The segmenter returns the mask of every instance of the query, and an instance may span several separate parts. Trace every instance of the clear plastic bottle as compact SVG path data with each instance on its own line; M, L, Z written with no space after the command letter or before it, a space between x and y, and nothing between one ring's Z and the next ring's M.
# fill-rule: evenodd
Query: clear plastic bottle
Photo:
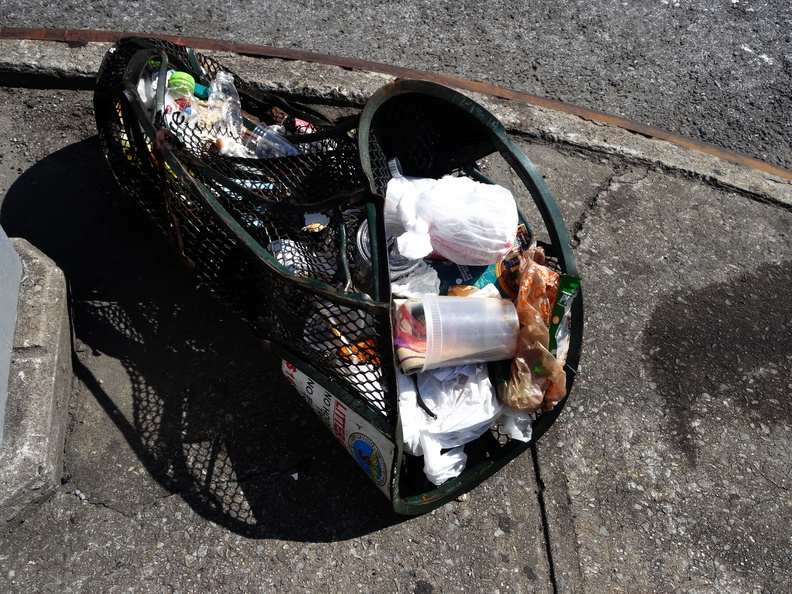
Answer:
M208 99L208 108L207 123L213 131L233 136L241 135L243 127L243 120L239 95L234 84L233 76L227 72L219 71L210 85L210 93Z
M168 127L175 133L182 133L187 126L197 126L200 121L200 115L197 105L197 101L193 95L195 84L194 78L189 73L176 71L172 73L168 79L165 97L164 116Z
M150 114L155 103L156 89L156 80L153 75L156 73L145 70L142 73L137 85L137 90L145 109L146 109Z
M248 150L255 154L256 158L265 159L279 157L296 155L301 154L300 150L278 134L269 127L264 124L259 124L250 135L247 139L245 144Z

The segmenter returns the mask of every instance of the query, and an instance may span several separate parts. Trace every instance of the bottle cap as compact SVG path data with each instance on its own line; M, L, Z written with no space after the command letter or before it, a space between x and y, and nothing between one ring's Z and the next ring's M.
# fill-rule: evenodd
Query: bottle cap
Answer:
M185 72L176 71L171 74L168 83L168 87L174 89L183 89L190 93L194 92L195 86L195 81L193 76Z
M210 92L210 88L200 84L196 83L193 91L194 95L200 99L208 99Z

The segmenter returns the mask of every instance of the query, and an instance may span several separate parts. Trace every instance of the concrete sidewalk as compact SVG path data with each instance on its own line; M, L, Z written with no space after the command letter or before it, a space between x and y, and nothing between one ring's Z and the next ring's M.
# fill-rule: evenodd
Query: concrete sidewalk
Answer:
M93 120L90 92L64 89L0 88L5 109L0 115L0 222L9 235L24 238L62 269L72 294L76 354L62 480L53 497L9 523L0 539L0 587L3 591L288 592L787 592L791 590L792 454L790 406L792 271L792 189L791 180L693 150L559 112L491 97L473 96L499 118L546 179L573 234L576 258L584 280L586 322L581 369L567 408L532 454L521 457L465 498L420 518L399 518L282 378L276 361L260 350L250 333L172 260L168 247L121 194L101 154ZM216 56L239 74L316 102L355 107L390 77L306 63L228 56ZM72 48L56 43L1 42L0 72L46 72L56 77L92 76L108 46L98 44Z

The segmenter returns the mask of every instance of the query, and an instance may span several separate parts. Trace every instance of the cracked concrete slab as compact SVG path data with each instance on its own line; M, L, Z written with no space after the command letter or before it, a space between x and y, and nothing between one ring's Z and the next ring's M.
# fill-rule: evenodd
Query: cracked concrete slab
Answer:
M0 541L0 577L7 591L28 591L49 584L64 590L122 591L144 582L146 591L253 590L445 592L479 590L503 592L704 592L787 591L792 584L784 571L792 562L786 527L790 520L790 422L788 408L790 245L791 220L789 182L690 150L549 111L489 98L485 100L542 172L574 234L586 305L585 347L579 376L567 409L537 447L537 467L527 454L462 500L417 519L393 518L386 503L281 377L277 362L260 351L250 334L171 261L168 248L124 200L102 160L93 130L89 92L0 88L7 107L0 115L0 130L7 139L1 163L2 221L53 258L69 278L75 305L76 375L66 446L64 486ZM326 92L335 99L381 81L362 73L324 72L331 85L309 83L323 74L294 65L277 85L317 97ZM49 117L56 134L41 139L31 117ZM496 181L514 185L496 159L488 164Z
M616 179L598 199L581 230L577 253L587 289L586 355L568 416L538 448L553 543L568 541L553 551L555 567L580 567L582 589L593 591L735 592L784 591L789 585L790 543L785 527L792 521L789 468L791 463L788 366L792 358L789 309L792 283L791 212L701 183L649 170L631 170Z

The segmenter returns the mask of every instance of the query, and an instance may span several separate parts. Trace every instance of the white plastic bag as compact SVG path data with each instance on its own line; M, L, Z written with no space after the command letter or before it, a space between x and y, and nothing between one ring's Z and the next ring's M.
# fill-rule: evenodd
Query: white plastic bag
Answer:
M501 432L510 438L524 442L530 441L532 434L532 428L533 418L527 413L513 408L509 406L504 406L499 422L501 423Z
M462 446L482 435L501 414L504 405L498 400L489 378L486 364L469 365L443 368L412 375L399 374L399 405L405 450L412 455L424 456L424 472L428 480L437 485L457 476L464 470L467 458ZM419 393L425 407L420 407L417 401ZM436 418L432 417L425 409L429 410Z
M418 201L423 191L431 188L435 181L431 179L396 176L387 183L384 217L386 224L392 231L397 240L398 251L403 256L411 260L417 260L429 255L432 251L428 222L418 216Z
M400 253L410 259L424 258L434 252L455 263L465 265L489 265L504 260L515 245L517 227L519 222L516 204L512 193L501 186L477 182L469 178L446 176L438 180L396 176L387 183L385 218L396 216L406 231L396 239Z

